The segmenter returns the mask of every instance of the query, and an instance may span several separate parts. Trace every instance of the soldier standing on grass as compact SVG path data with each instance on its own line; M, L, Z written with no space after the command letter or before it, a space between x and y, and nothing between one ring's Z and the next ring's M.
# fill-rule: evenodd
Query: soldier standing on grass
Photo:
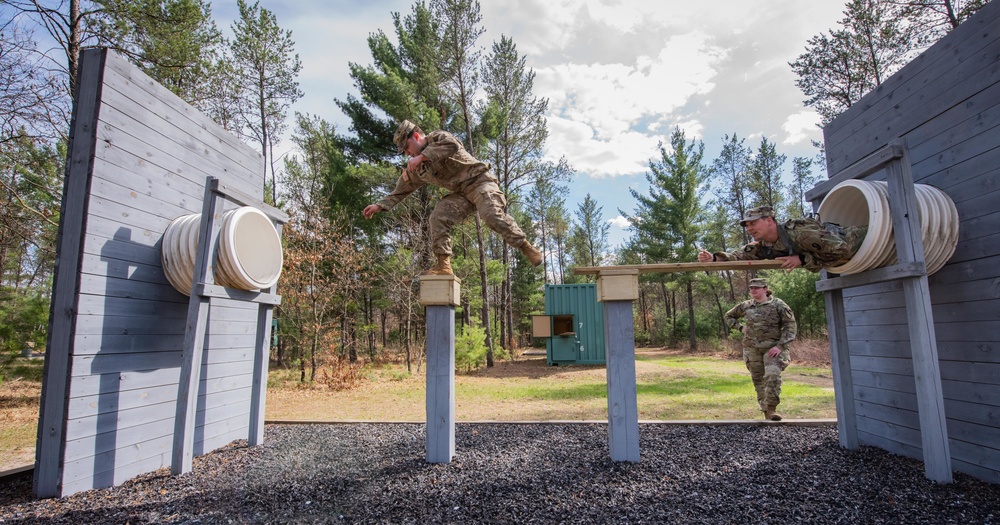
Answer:
M702 249L698 255L698 262L777 259L782 261L782 268L791 269L803 267L815 273L823 268L843 265L857 253L867 233L868 225L842 227L834 223L823 223L813 218L792 219L779 223L775 218L773 208L768 205L749 209L739 225L745 227L755 242L748 243L741 251L711 253Z
M400 124L393 138L399 152L411 156L392 193L363 209L363 215L370 220L378 212L390 210L412 192L427 184L433 184L448 189L451 193L438 202L430 216L430 231L432 250L437 259L436 265L423 273L427 275L448 275L453 273L450 258L452 254L451 229L474 212L478 213L487 226L502 236L507 244L520 250L534 267L542 263L542 254L530 244L523 232L506 210L506 199L488 165L474 158L452 134L439 130L426 135L417 125L405 119Z
M752 299L739 303L725 314L725 318L731 329L739 326L744 335L742 342L744 361L753 381L758 403L766 419L778 422L783 418L774 411L780 402L781 384L781 373L790 363L789 343L796 338L797 326L794 315L789 306L779 298L771 297L772 293L768 289L765 279L756 278L750 280L749 289ZM740 325L740 318L745 318L745 326Z

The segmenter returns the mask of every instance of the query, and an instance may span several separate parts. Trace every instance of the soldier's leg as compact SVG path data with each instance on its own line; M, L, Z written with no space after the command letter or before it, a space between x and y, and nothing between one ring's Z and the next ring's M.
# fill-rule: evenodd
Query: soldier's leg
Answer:
M764 375L763 379L764 387L764 403L766 407L775 408L780 402L780 398L782 382L781 373L790 364L790 354L788 349L784 349L777 357L770 357L764 354Z
M506 211L506 199L497 184L492 182L488 182L468 188L464 192L467 198L473 202L482 220L494 231L501 235L507 244L515 248L520 248L525 244L526 236L513 218Z
M766 408L765 402L765 382L764 384L765 368L763 358L763 352L756 348L744 346L743 352L745 365L749 372L755 389L757 401L762 411Z
M475 209L473 203L460 194L449 194L439 201L432 212L429 221L432 252L436 255L452 255L452 241L450 233L453 227L467 218Z

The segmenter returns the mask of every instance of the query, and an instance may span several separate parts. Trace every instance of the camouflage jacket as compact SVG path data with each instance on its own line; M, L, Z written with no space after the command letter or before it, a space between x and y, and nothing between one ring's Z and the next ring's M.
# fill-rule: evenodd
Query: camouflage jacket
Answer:
M785 349L789 343L796 338L797 330L797 325L793 312L785 302L775 297L769 297L767 301L758 303L752 299L739 303L725 314L725 318L731 329L739 326L739 318L745 318L745 324L743 345L763 349L778 346Z
M415 174L410 172L407 181L401 176L397 181L395 189L376 204L385 210L390 210L411 193L427 184L437 185L454 193L461 193L467 188L486 182L498 182L490 172L490 166L474 158L454 136L447 132L438 130L427 134L427 144L421 152L428 160L420 165Z
M791 255L801 255L804 268L817 273L822 268L839 266L849 261L857 252L867 233L867 226L858 226L842 227L833 223L822 223L812 218L791 219L778 225L779 239L773 243L764 241L748 243L741 251L713 253L716 261L773 259L777 257Z

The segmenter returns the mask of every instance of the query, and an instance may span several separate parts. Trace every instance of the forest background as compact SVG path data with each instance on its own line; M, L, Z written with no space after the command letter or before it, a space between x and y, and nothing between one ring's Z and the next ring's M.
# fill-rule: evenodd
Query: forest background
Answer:
M27 348L44 352L76 68L82 46L106 45L262 153L266 200L293 218L283 231L285 256L276 345L271 349L275 367L296 369L301 382L351 385L359 363L398 359L410 369L421 364L423 317L417 298L417 275L431 264L426 220L442 192L424 187L391 212L366 222L359 210L391 190L404 160L390 141L398 120L411 119L427 130L444 129L456 135L475 156L490 164L508 198L509 211L545 255L543 266L535 269L476 218L455 229L454 268L463 282L456 349L458 366L467 369L492 365L539 341L530 338L530 315L543 312L544 284L587 282L572 269L581 266L694 261L699 247L732 251L750 240L737 222L750 207L770 204L786 217L811 212L802 195L826 174L821 144L813 157L788 157L765 137L756 145L734 134L722 136L719 156L706 159L704 142L688 134L679 122L648 156L648 191L631 189L634 207L608 211L628 219L631 236L618 246L609 243L609 223L598 197L588 194L576 204L566 200L577 171L566 157L556 160L542 155L549 135L549 100L534 94L535 74L511 37L503 36L487 45L479 2L471 0L416 1L408 12L387 13L391 29L370 28L370 62L349 64L355 91L335 95L337 107L350 122L347 130L336 130L331 117L288 112L299 97L302 67L291 32L261 3L237 0L238 15L225 33L219 29L206 0L0 0L0 351L0 382L9 364ZM789 63L805 101L827 123L982 6L986 0L851 0L837 26L804 41L802 53ZM637 345L717 349L730 338L722 314L745 295L748 273L643 275L635 315ZM803 337L823 338L826 324L822 298L815 290L816 273L764 271L772 290L795 310ZM286 134L293 148L282 149Z

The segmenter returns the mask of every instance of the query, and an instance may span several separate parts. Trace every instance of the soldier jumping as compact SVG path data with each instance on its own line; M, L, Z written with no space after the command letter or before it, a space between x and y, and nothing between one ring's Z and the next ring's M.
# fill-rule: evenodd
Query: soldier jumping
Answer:
M390 210L412 192L427 184L435 184L452 192L437 203L430 217L430 233L432 250L438 260L436 264L423 275L452 275L451 261L452 249L451 229L475 211L489 227L503 237L507 244L520 250L534 267L542 263L542 254L530 244L523 232L506 210L506 200L488 166L472 156L454 136L444 131L435 131L425 135L421 128L406 119L400 124L393 138L399 152L411 156L398 181L393 192L363 210L363 215L370 220L378 212Z

